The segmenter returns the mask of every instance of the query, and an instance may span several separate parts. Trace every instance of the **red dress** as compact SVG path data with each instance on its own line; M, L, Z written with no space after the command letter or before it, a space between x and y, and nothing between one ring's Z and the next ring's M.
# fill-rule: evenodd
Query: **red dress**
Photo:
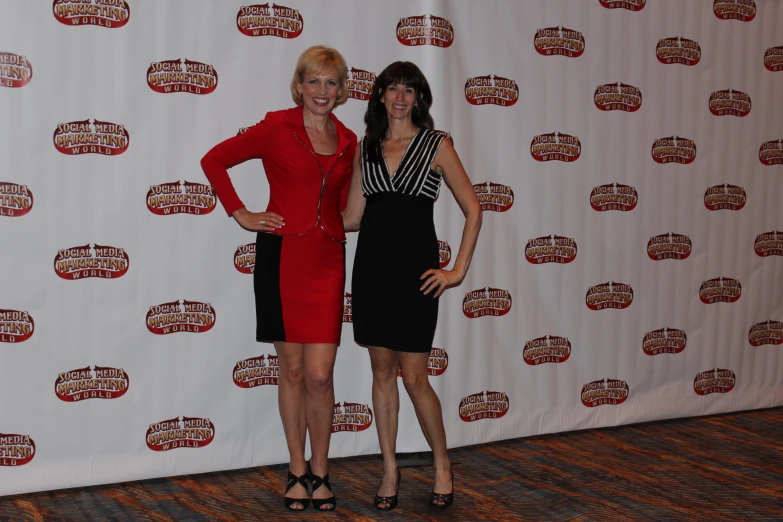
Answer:
M219 144L209 151L201 161L202 168L229 216L235 211L244 207L229 178L227 169L251 159L261 159L270 185L270 197L266 211L283 215L285 226L274 233L258 232L254 278L257 324L256 340L264 342L321 343L340 343L345 277L345 236L341 213L345 206L352 170L352 162L356 145L356 136L331 114L330 118L337 126L338 143L337 152L330 157L315 153L304 126L303 108L296 108L268 113L264 119L243 133Z

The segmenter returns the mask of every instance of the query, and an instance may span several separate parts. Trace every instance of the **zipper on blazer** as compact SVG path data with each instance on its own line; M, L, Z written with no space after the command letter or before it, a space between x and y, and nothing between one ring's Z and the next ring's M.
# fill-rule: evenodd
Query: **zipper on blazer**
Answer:
M315 224L308 231L314 227L317 224L328 237L333 240L342 243L347 243L347 240L340 240L335 238L325 230L321 217L321 212L322 200L325 189L326 181L335 165L350 145L346 146L342 150L337 156L328 171L326 175L324 175L321 165L316 153L307 145L305 141L300 138L295 131L294 135L297 139L313 156L316 161L322 180L319 196L317 211L317 219Z

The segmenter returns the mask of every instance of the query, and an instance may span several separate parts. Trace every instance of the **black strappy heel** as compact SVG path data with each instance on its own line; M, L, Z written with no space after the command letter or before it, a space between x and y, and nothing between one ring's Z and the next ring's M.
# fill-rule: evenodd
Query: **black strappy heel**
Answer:
M388 511L394 509L397 505L398 501L398 497L401 479L401 475L398 467L397 472L397 487L395 495L388 497L379 496L376 492L374 500L375 507L379 510ZM388 507L380 507L380 504L388 504Z
M452 468L451 472L452 484L452 492L448 494L439 494L434 492L434 486L430 498L430 504L437 508L444 509L449 506L453 503L454 495L453 491L454 487L454 473ZM444 504L436 504L435 501L440 501Z
M305 510L309 507L310 498L290 498L284 495L284 501L285 507L292 511L300 512ZM289 468L287 487L285 492L286 494L297 484L301 484L305 489L307 493L308 490L308 478L309 480L308 472L298 477L292 474ZM299 509L292 507L296 503L300 503L303 507Z
M312 483L312 489L313 493L322 486L325 486L331 493L332 489L329 480L329 476L327 473L324 477L320 477L313 474L311 468L310 463L308 460L307 472ZM331 511L335 510L337 505L335 496L333 494L330 498L320 499L313 498L312 501L314 509L321 511ZM324 505L331 504L331 507L327 509L321 509Z

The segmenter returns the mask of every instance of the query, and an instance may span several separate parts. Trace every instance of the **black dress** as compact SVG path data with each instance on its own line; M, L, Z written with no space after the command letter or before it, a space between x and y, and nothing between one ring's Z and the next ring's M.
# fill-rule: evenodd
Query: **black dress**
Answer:
M435 289L425 296L420 289L424 282L421 277L427 270L439 268L439 251L433 216L433 204L440 190L441 176L430 168L444 135L422 128L411 141L402 159L395 175L391 178L386 161L369 163L365 141L361 142L362 167L361 184L367 202L360 228L351 284L354 339L356 343L365 346L375 346L403 352L429 353L432 347L438 314L438 298L433 297Z

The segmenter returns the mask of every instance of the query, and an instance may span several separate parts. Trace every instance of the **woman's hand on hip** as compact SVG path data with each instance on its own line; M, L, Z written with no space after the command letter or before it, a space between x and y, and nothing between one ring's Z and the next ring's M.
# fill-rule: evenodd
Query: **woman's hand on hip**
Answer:
M271 232L284 227L284 222L283 217L277 214L269 212L250 212L245 208L232 212L232 215L239 225L248 230L253 231Z
M450 270L434 269L430 269L423 274L420 279L426 279L421 288L425 295L429 294L433 289L437 290L432 297L439 297L448 288L459 286L464 279L465 275L463 272L455 269Z

